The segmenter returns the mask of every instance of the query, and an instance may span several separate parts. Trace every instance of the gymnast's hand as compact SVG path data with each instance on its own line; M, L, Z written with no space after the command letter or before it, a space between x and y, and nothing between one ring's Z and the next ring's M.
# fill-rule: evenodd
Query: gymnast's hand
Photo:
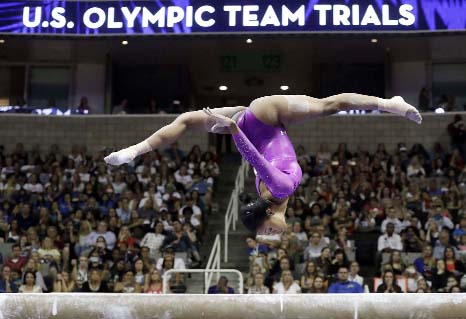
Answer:
M214 134L215 133L222 130L222 128L228 128L232 134L235 133L238 129L235 121L230 118L227 117L220 114L215 113L214 114L210 108L203 108L203 111L209 116L215 120L215 125L212 126L211 130Z

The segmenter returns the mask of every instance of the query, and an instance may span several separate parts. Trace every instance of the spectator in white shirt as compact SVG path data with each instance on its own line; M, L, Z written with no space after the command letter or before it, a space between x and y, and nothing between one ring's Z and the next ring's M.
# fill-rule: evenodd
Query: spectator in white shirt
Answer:
M37 176L36 174L32 174L28 182L29 183L24 184L23 188L27 191L33 193L43 193L44 190L43 185L38 182Z
M386 228L388 223L390 223L394 224L395 228L395 233L398 234L403 230L403 225L399 219L397 217L397 213L394 207L392 206L388 208L387 216L383 221L381 225L381 232L384 233L386 232Z
M122 177L120 173L116 173L115 176L114 181L111 183L115 194L119 194L123 193L126 189L127 188L127 184L122 180Z
M183 185L186 190L190 189L193 183L193 181L191 175L189 175L187 167L185 164L181 165L180 169L175 172L174 175L177 182Z
M407 176L410 177L419 177L427 175L424 169L420 163L417 155L416 155L414 156L413 156L410 163L407 168Z
M157 260L156 268L160 271L162 271L163 267L164 258L167 256L172 256L173 259L174 257L174 264L173 269L186 269L186 267L185 263L183 259L178 257L175 257L175 254L173 250L169 248L168 247L165 251L164 257L162 257Z
M147 233L143 238L141 241L140 245L141 247L145 246L149 248L150 252L150 257L152 258L156 258L157 254L158 253L159 253L163 243L166 237L163 233L164 231L164 227L162 222L157 222L154 228L154 232Z
M395 225L392 223L388 223L386 227L386 232L378 238L378 251L379 253L386 252L390 252L394 249L401 251L403 250L403 248L401 238L398 234L394 233L395 229Z
M281 280L273 286L273 293L276 294L292 294L301 293L301 289L299 285L293 281L293 276L290 270L284 270L281 275Z
M322 240L321 242L321 236L318 232L314 232L309 239L309 245L305 248L304 255L304 260L308 261L316 258L320 257L322 250L326 245Z
M358 274L360 270L360 267L358 262L354 261L350 263L350 271L348 279L350 281L356 282L363 287L364 285L364 281L363 277Z
M446 227L451 230L455 228L454 224L449 217L445 216L445 214L442 210L442 207L439 205L433 209L429 211L429 218L426 223L425 225L425 229L428 230L430 226L431 223L433 222L437 223L439 229L444 229L442 228Z

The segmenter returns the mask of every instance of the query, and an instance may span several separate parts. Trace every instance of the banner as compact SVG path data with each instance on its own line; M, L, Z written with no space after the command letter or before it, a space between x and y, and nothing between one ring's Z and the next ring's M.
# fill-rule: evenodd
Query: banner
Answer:
M199 0L189 0L107 1L6 1L0 1L0 33L19 34L80 35L84 36L99 35L145 35L172 34L259 33L379 32L402 32L457 31L466 29L466 0L315 0L242 0L215 1Z

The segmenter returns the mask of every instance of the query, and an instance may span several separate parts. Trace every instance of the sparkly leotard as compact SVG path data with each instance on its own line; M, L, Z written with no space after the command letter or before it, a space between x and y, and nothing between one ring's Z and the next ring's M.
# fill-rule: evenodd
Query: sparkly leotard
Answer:
M241 115L237 122L240 132L233 135L233 139L239 151L245 160L249 162L254 168L256 172L256 188L259 195L260 193L260 181L263 181L267 188L275 198L282 199L290 196L300 183L302 176L302 172L296 158L294 148L287 134L285 127L281 126L271 126L264 123L257 119L251 110L247 109Z

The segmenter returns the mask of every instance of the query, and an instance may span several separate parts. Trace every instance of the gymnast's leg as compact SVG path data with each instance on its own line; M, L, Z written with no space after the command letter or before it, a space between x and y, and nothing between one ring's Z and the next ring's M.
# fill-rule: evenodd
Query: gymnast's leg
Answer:
M391 113L403 116L419 124L421 123L422 118L417 109L404 101L401 97L397 96L390 99L385 99L353 93L344 93L321 99L315 98L303 95L282 95L268 96L257 99L251 103L250 107L256 117L270 125L284 124L286 126L301 123L312 118L330 115L341 111L356 110L377 110Z
M192 130L204 130L202 131L224 134L230 134L221 127L217 127L214 119L202 111L194 111L181 114L171 123L161 128L142 142L116 152L112 153L105 158L106 163L113 165L120 165L132 161L135 157L151 151L154 149L171 144L177 140L186 132ZM245 109L246 107L238 106L236 107L229 107L212 109L212 112L216 114L220 114L228 118Z

